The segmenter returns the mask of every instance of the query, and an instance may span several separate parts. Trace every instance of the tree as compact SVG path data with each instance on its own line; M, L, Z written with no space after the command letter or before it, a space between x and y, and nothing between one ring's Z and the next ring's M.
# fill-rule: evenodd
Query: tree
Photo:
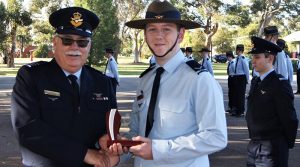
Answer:
M15 55L16 43L17 30L18 26L27 26L31 24L33 22L32 21L30 17L32 15L28 12L22 9L22 1L20 0L8 0L7 5L8 20L9 26L9 35L11 43L11 47L8 58L8 64L7 62L8 67L14 67L14 59Z
M93 45L90 52L90 56L88 58L88 64L93 64L94 65L99 64L104 57L104 49L108 47L109 47L115 50L118 48L119 41L118 34L119 29L118 20L116 14L116 10L117 10L116 6L113 5L113 0L75 0L74 2L76 6L81 6L85 8L89 9L94 12L99 16L100 20L99 26L97 28L94 32L93 37Z
M125 27L125 22L132 20L144 18L144 10L149 2L151 0L139 0L135 1L129 0L115 0L118 9L117 14L119 20L120 30L119 36L121 40L120 43L120 48L125 51L124 53L128 55L132 54L133 52L134 56L134 62L140 62L140 57L142 56L142 52L145 43L144 38L144 34L143 36L142 30L136 29L132 29L126 26Z
M5 7L3 3L4 2L0 2L0 40L1 38L0 47L0 58L4 60L1 60L1 63L2 61L5 65L7 62L7 54L6 49L7 45L5 41L6 41L7 36L6 29L6 23L7 15Z

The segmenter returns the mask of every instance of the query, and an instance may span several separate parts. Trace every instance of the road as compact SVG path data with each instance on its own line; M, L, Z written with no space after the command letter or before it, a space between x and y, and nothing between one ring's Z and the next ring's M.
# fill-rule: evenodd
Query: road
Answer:
M0 167L17 167L21 165L21 160L17 142L13 133L10 120L10 101L11 93L14 82L14 77L0 77ZM228 131L228 146L222 151L210 155L210 162L212 167L240 167L245 166L246 160L246 146L249 140L248 137L248 133L244 117L237 118L226 115ZM118 100L119 110L122 116L122 127L121 131L126 132L129 121L129 117L137 83L137 77L121 77L120 86L118 89L117 96ZM298 127L298 133L295 148L290 151L290 156L289 161L290 167L296 167L300 165L300 130ZM223 89L224 97L224 103L226 108L228 102L227 93L227 79L220 77L216 77ZM300 97L298 94L295 98L295 107L297 111L298 119L300 118ZM131 161L123 165L123 167L128 167L132 166L132 161ZM295 80L292 85L294 90L296 89Z

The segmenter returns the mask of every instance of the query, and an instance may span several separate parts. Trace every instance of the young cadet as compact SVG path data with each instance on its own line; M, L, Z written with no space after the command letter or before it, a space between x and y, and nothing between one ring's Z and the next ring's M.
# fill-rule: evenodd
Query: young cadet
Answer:
M236 47L236 52L237 56L235 60L234 79L233 83L234 87L234 99L233 101L234 107L232 110L232 116L240 117L243 113L244 115L245 107L245 100L246 86L249 80L249 65L248 61L243 54L244 50L244 45L240 44L239 43Z
M291 86L288 80L281 75L275 72L273 66L278 52L282 50L275 44L266 40L256 37L251 37L254 46L249 53L252 54L252 63L257 72L259 72L259 76L252 79L248 99L246 117L250 140L247 148L248 152L247 166L250 167L262 166L275 167L288 167L288 161L289 149L294 147L295 140L298 126L298 121L294 105L294 97Z
M185 55L188 61L189 60L194 60L193 56L192 52L193 54L193 50L192 47L186 47L185 50Z
M232 112L233 106L233 99L234 91L233 78L235 65L234 56L232 51L228 51L227 50L226 55L228 62L227 68L228 82L228 108L227 112L230 113Z
M293 81L293 72L294 74L292 62L287 52L286 51L287 48L288 50L285 40L281 39L278 39L276 43L277 43L277 44L282 50L285 56L287 65L288 73L288 78L291 84Z
M274 70L278 73L276 74L281 74L284 78L288 79L289 78L288 67L288 63L286 60L286 56L284 50L281 50L283 51L277 53L276 58L276 60L274 64ZM279 36L279 32L277 27L275 26L269 26L264 28L264 39L273 43L277 45L277 41Z
M129 148L130 153L135 155L134 166L139 167L191 167L196 166L209 167L209 162L208 155L220 150L226 146L227 142L227 132L222 89L216 80L205 70L201 70L199 65L195 60L186 61L180 47L186 29L200 28L199 24L191 21L181 20L180 13L173 5L166 1L155 0L148 6L145 19L129 21L125 24L131 28L144 29L145 39L152 53L156 56L157 64L148 69L141 74L137 91L137 97L134 102L131 118L129 135L136 141L141 141L144 143ZM120 143L110 146L110 152L122 154L123 152ZM105 149L105 141L100 145ZM190 86L185 86L188 80Z
M208 70L212 76L214 76L212 64L208 56L209 56L209 52L212 52L207 48L203 48L199 51L200 53L202 58L201 67L204 69Z
M104 75L100 72L90 67L85 65L91 46L92 38L91 40L92 32L98 25L100 19L92 12L83 8L77 7L70 7L56 11L50 15L49 22L56 29L56 33L53 38L54 58L49 62L38 62L26 65L20 68L16 77L16 82L13 89L11 106L12 110L12 125L20 145L23 166L28 167L61 167L65 166L76 167L99 166L114 166L119 160L119 156L114 156L98 150L95 146L102 135L106 133L105 118L106 112L112 108L116 108L116 99L109 78Z
M111 81L114 91L115 95L116 93L117 87L119 84L119 76L117 62L116 62L114 57L113 56L114 51L110 48L106 48L105 51L106 52L105 56L107 59L107 61L105 71L105 75L109 77Z

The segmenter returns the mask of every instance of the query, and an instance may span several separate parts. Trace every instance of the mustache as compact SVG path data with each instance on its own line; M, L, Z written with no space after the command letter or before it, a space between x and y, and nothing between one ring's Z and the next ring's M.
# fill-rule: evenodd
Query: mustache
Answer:
M83 54L81 52L77 50L78 51L69 51L65 52L65 55L72 56L80 56Z

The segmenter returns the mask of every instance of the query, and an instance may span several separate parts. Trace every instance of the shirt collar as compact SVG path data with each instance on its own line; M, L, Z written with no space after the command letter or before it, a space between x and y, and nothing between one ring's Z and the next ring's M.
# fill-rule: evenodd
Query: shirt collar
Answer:
M78 72L73 73L73 75L75 75L79 80L81 75L82 69L81 67L80 70L76 71ZM67 77L69 75L72 73L70 73L64 70L63 71Z
M267 72L260 76L261 81L270 73L275 70L273 68L271 69Z
M174 56L163 66L164 70L168 72L169 73L173 73L179 65L185 62L185 59L183 53L180 51L179 51L174 55L176 56ZM160 67L158 64L157 68Z

